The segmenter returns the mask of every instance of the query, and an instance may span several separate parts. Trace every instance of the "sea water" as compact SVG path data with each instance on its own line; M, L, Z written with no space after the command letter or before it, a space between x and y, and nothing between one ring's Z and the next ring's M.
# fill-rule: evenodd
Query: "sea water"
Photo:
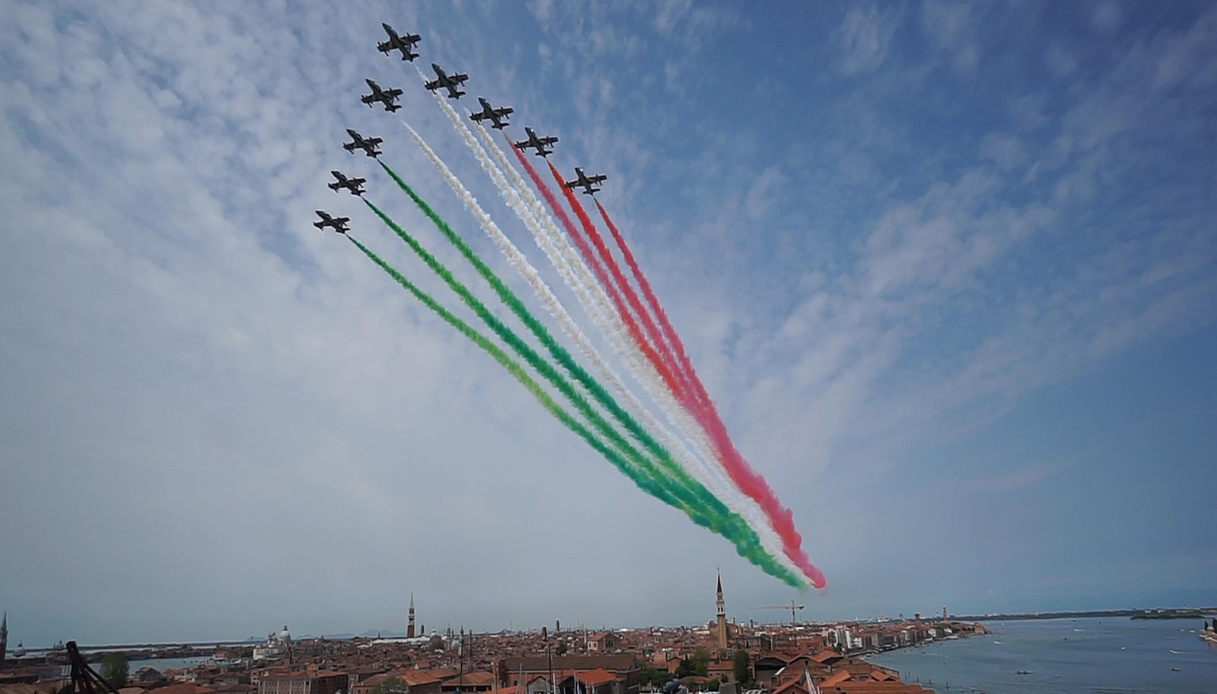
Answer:
M872 662L898 670L906 683L918 683L937 692L985 692L989 694L1047 693L1052 692L1110 694L1150 693L1217 694L1217 648L1198 638L1203 625L1200 619L1172 620L1132 620L1128 618L1081 618L1077 619L1023 620L984 623L990 634L934 643L921 648L909 648L866 658Z

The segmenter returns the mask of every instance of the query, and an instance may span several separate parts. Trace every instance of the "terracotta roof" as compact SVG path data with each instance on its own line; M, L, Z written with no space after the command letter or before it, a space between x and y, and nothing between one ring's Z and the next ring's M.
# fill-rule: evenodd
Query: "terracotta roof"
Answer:
M305 671L287 672L282 672L262 675L262 680L301 680L327 678L331 677L346 676L346 673L326 670L319 670L312 672ZM195 694L191 692L174 692L171 694ZM158 693L164 694L165 689L157 689Z
M637 656L630 654L620 655L580 655L554 656L552 665L554 670L589 670L602 668L611 672L632 671L638 667ZM513 674L518 672L531 673L550 671L549 659L545 656L505 657L501 662L505 671Z
M781 685L774 690L772 694L809 694L805 684L805 680L802 676L790 680Z
M838 670L825 679L819 686L824 687L833 686L851 679L852 675L847 670Z
M190 683L180 683L156 689L157 694L213 694L216 690L213 688Z
M473 671L443 680L443 684L448 685L469 686L479 687L480 686L494 686L496 677L491 673L483 671Z
M441 681L447 677L446 671L440 671L408 669L409 670L399 670L388 673L398 676L409 686L420 686Z
M587 686L600 686L611 682L618 681L618 677L612 673L602 668L592 670L578 672L577 676L580 682Z

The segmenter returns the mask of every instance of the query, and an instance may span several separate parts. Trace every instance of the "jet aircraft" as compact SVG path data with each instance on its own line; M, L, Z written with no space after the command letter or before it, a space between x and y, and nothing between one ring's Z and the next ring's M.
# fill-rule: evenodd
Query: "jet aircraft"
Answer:
M352 137L353 142L345 143L343 146L346 150L353 153L356 148L362 149L368 157L377 158L381 153L376 147L384 140L375 137L365 138L355 131L351 129L347 129L348 134Z
M370 79L365 79L372 91L371 93L361 97L361 101L371 107L377 102L383 103L386 111L392 112L399 109L400 105L395 103L396 99L402 94L402 89L383 89L374 81Z
M345 188L352 194L357 196L361 195L365 192L362 186L367 180L363 178L348 178L339 171L332 170L331 173L337 181L327 184L329 188L336 192L341 188Z
M468 75L462 74L447 75L438 65L433 63L432 67L437 76L437 80L429 81L425 84L426 89L433 91L441 88L448 89L448 98L458 98L466 93L457 87L468 79Z
M584 188L583 193L590 195L600 190L595 184L605 181L608 176L600 175L586 176L581 168L575 168L576 175L576 179L565 183L565 187L572 190L580 187Z
M535 154L545 158L554 151L551 149L546 149L546 146L557 142L559 138L552 136L538 137L531 128L526 127L525 131L528 137L526 140L514 143L515 147L522 150L529 148L535 148Z
M412 51L413 47L421 40L420 36L407 33L403 36L399 36L390 25L382 22L382 26L388 35L390 40L378 44L378 50L389 56L393 50L400 50L403 61L412 61L420 55Z
M507 116L513 112L513 108L505 107L495 109L483 98L479 96L478 100L482 107L482 110L471 114L471 119L478 122L488 119L492 121L492 128L499 129L503 129L508 125Z
M345 234L348 230L347 223L351 220L347 217L333 217L329 214L321 210L315 210L316 214L320 217L319 221L314 222L314 226L319 229L327 227L331 227L335 232Z

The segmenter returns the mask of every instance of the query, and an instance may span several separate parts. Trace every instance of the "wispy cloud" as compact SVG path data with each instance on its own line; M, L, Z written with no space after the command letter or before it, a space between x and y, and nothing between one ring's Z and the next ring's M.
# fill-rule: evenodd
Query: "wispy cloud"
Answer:
M895 32L900 22L900 9L893 7L883 7L873 4L852 6L833 35L839 51L836 67L843 73L850 74L873 71L883 64L891 47Z

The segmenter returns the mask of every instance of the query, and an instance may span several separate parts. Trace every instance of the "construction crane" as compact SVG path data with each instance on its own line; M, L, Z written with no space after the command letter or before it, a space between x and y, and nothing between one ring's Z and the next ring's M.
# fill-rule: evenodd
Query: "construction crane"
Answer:
M803 610L805 605L797 605L793 599L791 603L782 605L764 606L753 607L750 609L759 610L768 610L772 609L789 610L792 618L792 624L797 624L797 610Z

